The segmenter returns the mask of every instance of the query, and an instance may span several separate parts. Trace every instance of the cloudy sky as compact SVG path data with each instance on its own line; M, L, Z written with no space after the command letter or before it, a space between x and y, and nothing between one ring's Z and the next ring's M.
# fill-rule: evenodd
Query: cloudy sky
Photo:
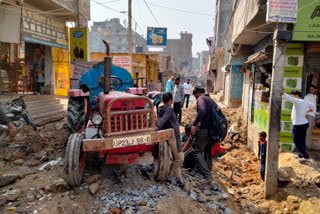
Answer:
M153 0L132 0L133 31L136 27L136 31L146 37L147 27L159 27L159 26L168 28L168 38L179 38L179 33L183 31L191 32L193 35L193 56L197 52L208 49L205 39L213 35L214 22L215 0L163 0L159 1ZM128 7L128 0L91 0L91 21L102 21L116 17L121 19L122 24L127 23L127 16L126 12ZM154 17L151 14L145 2L146 1ZM139 24L135 25L135 20Z

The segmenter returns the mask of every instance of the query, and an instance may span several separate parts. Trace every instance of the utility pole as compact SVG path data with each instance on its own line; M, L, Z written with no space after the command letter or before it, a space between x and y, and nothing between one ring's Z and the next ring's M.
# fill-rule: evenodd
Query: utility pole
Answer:
M130 58L130 63L129 68L130 66L130 72L134 72L132 70L132 0L128 0L128 54Z
M265 198L273 195L277 192L278 176L279 145L281 126L280 127L281 119L281 110L282 100L283 84L284 74L285 56L286 40L281 38L286 33L284 24L277 24L274 34L274 47L273 58L272 79L270 95L270 110L269 114L268 135L267 156L266 160L265 177L265 183L264 187L265 193Z
M81 27L80 26L80 0L75 1L77 2L77 28Z

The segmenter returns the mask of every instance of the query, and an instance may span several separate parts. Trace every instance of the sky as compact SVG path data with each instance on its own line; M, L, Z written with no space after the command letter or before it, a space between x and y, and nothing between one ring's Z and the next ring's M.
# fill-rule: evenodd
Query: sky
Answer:
M214 26L215 0L163 0L159 1L153 0L132 0L132 16L134 20L132 20L132 27L135 31L135 21L138 23L136 30L139 34L142 34L146 38L147 27L159 27L158 22L161 27L167 27L168 39L176 39L180 38L180 32L185 32L186 31L193 34L193 55L203 50L208 50L208 46L206 44L206 38L213 36ZM122 24L128 20L127 14L122 14L116 11L128 11L128 0L91 0L91 21L103 21L107 19L116 18L114 17L120 18ZM153 17L147 7L145 1L147 2L157 21ZM104 7L96 2L101 3L107 7ZM187 11L188 12L182 12L177 10ZM169 8L178 9L176 10L168 9Z

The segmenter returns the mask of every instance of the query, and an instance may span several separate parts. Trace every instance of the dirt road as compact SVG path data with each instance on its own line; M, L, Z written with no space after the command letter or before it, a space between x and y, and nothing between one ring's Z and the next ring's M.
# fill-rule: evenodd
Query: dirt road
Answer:
M182 189L173 184L161 183L153 181L152 156L148 154L136 165L106 166L93 157L88 163L84 181L80 187L70 187L64 180L63 165L64 161L65 141L67 137L66 120L42 126L39 134L35 133L28 126L21 130L15 140L0 142L0 213L107 213L207 213L275 213L279 214L296 213L320 213L319 200L320 175L318 161L313 161L307 165L299 165L291 153L280 153L279 194L270 200L264 200L263 195L263 188L259 173L259 163L257 157L247 148L245 137L233 142L227 138L223 143L228 152L223 158L214 158L212 174L214 182L209 185L201 187L197 186L197 179L185 173L186 187ZM189 108L183 110L183 124L191 123L197 111L194 99ZM241 114L240 109L222 109L231 124L239 119Z

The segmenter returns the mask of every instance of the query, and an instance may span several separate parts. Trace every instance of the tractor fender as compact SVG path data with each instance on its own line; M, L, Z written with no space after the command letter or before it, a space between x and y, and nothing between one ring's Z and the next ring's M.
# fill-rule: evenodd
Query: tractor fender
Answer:
M89 97L89 92L85 93L80 89L71 89L68 91L68 95L71 97Z

